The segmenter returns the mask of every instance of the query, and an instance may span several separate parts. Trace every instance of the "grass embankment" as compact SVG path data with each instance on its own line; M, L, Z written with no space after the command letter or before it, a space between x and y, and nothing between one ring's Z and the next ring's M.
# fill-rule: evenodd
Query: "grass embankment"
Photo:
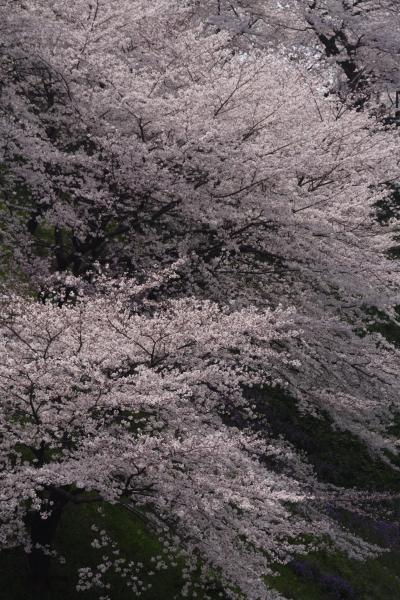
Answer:
M341 553L316 552L297 559L290 564L279 569L280 575L270 581L285 597L296 600L400 600L400 529L398 525L382 520L372 520L338 512L336 516L347 527L354 532L362 535L369 541L385 547L389 550L377 558L364 561L351 560ZM348 433L334 430L328 419L323 420L307 415L302 415L297 411L295 403L277 390L269 390L264 412L274 434L282 432L288 440L305 453L313 465L320 480L339 486L374 491L400 491L400 475L383 462L372 458L363 444L356 438ZM397 504L397 517L400 521L400 505Z

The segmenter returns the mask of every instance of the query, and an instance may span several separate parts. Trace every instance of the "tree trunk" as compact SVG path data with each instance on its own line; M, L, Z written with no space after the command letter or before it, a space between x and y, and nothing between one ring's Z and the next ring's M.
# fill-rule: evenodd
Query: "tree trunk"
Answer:
M51 558L46 552L47 547L52 546L65 503L58 500L54 504L51 514L45 519L42 518L39 512L32 512L27 516L26 523L30 532L32 546L32 550L28 555L28 562L34 591L38 593L38 598L49 589L49 582Z

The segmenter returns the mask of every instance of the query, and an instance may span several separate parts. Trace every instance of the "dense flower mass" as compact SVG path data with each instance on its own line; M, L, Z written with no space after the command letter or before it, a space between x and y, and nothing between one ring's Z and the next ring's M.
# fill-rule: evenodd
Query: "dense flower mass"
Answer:
M262 456L293 461L293 450L282 441L264 440L250 432L253 411L242 394L243 386L277 383L276 369L292 364L286 353L272 347L296 336L291 311L225 310L208 301L182 299L156 303L142 299L143 286L127 281L109 284L107 297L79 299L74 306L43 305L14 297L4 298L1 324L4 347L0 371L1 421L5 425L0 447L2 465L0 505L3 547L24 544L27 550L49 541L44 535L28 533L25 514L47 520L55 509L67 503L100 500L115 503L124 499L151 510L185 537L187 549L202 556L230 582L238 584L250 599L266 593L258 577L269 572L268 562L259 551L268 552L269 560L286 562L299 547L297 538L291 543L289 536L312 533L329 535L348 551L369 553L373 549L349 535L341 534L329 518L309 524L307 517L313 502L311 487L318 488L308 468L299 462L295 477L264 468ZM229 420L242 414L242 429L229 425ZM321 499L330 497L321 487ZM299 505L294 514L287 506Z
M394 39L373 37L378 24L400 16L392 2L274 2L204 2L169 0L54 1L20 0L0 4L0 209L3 294L0 321L0 544L5 548L22 545L42 569L60 517L67 503L122 502L140 514L151 513L159 526L177 535L178 545L205 578L218 575L227 597L278 598L262 579L280 562L288 563L295 554L328 539L354 556L365 557L377 549L340 528L324 509L339 493L318 481L304 457L280 435L277 439L262 429L251 389L285 389L303 410L321 418L327 414L337 428L354 433L386 462L395 465L398 446L392 425L399 411L398 348L377 331L376 318L395 319L400 287L399 266L387 255L399 225L395 214L378 222L375 206L384 204L399 174L398 129L372 104L381 81L389 81L397 59ZM343 504L356 506L357 495L343 492ZM89 573L81 571L81 590L91 585Z

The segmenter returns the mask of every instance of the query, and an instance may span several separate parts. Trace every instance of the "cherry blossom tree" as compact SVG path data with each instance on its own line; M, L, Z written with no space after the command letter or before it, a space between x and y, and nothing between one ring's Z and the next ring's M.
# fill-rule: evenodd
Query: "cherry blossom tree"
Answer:
M391 0L340 0L332 2L318 1L308 3L306 10L306 20L316 34L328 58L336 61L344 76L342 82L359 102L369 100L374 92L387 101L395 102L395 93L399 86L398 72L399 68L398 58L399 50L398 37L395 32L398 28L400 15L398 3Z
M274 343L297 336L290 311L245 309L232 311L207 301L173 300L162 303L145 299L156 284L142 286L126 279L106 283L107 295L88 298L80 297L74 305L43 304L17 297L3 297L1 326L4 343L0 362L1 416L1 485L0 502L1 546L25 545L34 574L41 583L46 578L51 547L59 520L67 503L100 502L123 502L153 513L162 526L169 525L191 557L201 556L205 578L210 568L216 569L226 584L227 594L234 598L236 585L250 598L272 598L261 578L271 571L272 562L288 562L292 553L304 549L296 537L306 533L331 535L337 545L356 555L368 555L374 548L339 530L327 517L318 520L310 488L314 480L312 473L282 440L264 440L251 433L252 408L242 394L243 386L278 382L277 366L291 361L285 352L273 348ZM296 462L296 478L263 466L264 457ZM243 414L242 430L229 423L230 415ZM88 573L81 575L83 590L92 584ZM320 496L326 500L327 494L321 487ZM314 513L314 520L307 519L307 513Z
M17 287L24 279L42 303L7 294L1 323L4 342L0 379L5 401L1 409L3 544L26 544L41 565L65 503L101 499L112 503L124 498L172 522L188 549L200 551L203 560L250 598L268 597L260 578L267 573L272 559L285 561L301 546L287 534L328 534L345 547L370 550L344 534L317 511L305 514L305 499L311 505L312 490L324 493L294 450L281 441L262 442L249 432L254 415L242 387L264 384L285 386L304 409L318 415L328 412L337 426L357 434L387 461L393 461L397 443L389 428L398 409L398 350L379 334L370 333L371 312L394 316L399 299L399 269L386 255L398 226L396 219L380 224L374 218L375 205L387 196L387 185L398 177L398 132L365 112L351 110L329 92L329 78L309 68L313 55L308 37L311 21L319 36L330 34L333 21L319 4L310 7L305 19L297 1L284 6L250 2L111 1L101 2L31 0L1 4L0 91L2 253L9 286ZM267 453L295 466L289 473L268 470L261 459ZM95 274L106 268L114 280L108 284ZM284 51L278 35L283 28L288 32ZM366 73L357 47L356 68ZM335 61L345 60L341 45Z
M331 82L331 90L339 94L342 99L360 108L365 105L374 106L382 102L388 110L397 104L396 94L399 90L399 53L398 32L400 15L398 2L394 0L288 0L281 2L274 0L263 2L256 0L241 0L229 1L203 2L203 14L210 26L231 31L234 35L236 44L240 46L283 47L298 59L306 60L314 70L319 66ZM329 64L337 68L329 68Z
M325 95L324 83L279 53L233 50L230 32L211 33L194 4L159 3L155 8L136 2L134 8L118 1L90 6L76 2L65 6L41 2L25 5L4 17L3 120L4 250L9 249L12 269L21 269L40 285L55 271L70 271L81 276L98 261L109 264L114 273L127 271L139 278L182 257L180 287L170 293L190 293L220 301L228 298L240 305L286 302L297 307L305 343L295 346L303 367L295 377L289 373L294 395L325 410L328 405L339 423L347 412L338 398L349 404L374 406L380 416L372 419L382 435L389 414L398 409L393 384L396 353L390 348L385 403L381 399L382 353L375 348L386 344L379 336L359 338L352 330L366 331L365 306L390 312L398 301L398 269L385 257L396 223L383 227L372 218L374 204L387 195L385 183L397 177L397 134L365 114L355 114ZM324 374L324 390L311 384L320 368ZM346 425L357 431L361 425L350 420ZM359 363L358 354L368 357Z

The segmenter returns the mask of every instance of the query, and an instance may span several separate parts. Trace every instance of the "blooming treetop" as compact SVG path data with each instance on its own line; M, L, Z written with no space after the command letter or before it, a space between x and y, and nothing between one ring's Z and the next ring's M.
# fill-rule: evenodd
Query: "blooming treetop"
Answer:
M292 58L307 60L314 72L322 62L324 66L320 72L328 81L331 77L332 91L339 92L343 100L349 99L360 107L384 101L387 108L395 104L395 92L399 90L399 42L397 33L399 28L400 8L397 0L265 0L240 0L228 1L202 2L203 15L209 25L231 31L238 46L247 48L253 46L284 48L291 53ZM334 68L327 68L330 63Z
M9 262L42 285L54 270L83 275L97 261L108 263L114 274L123 271L145 275L183 257L179 292L232 301L238 305L277 303L296 306L304 341L294 347L303 368L283 374L302 401L331 412L337 423L359 433L365 426L365 409L374 425L374 437L366 428L364 437L375 441L373 447L385 447L382 435L398 403L394 375L397 356L390 348L385 355L375 349L384 342L379 336L354 337L353 328L366 331L365 306L389 312L398 301L399 275L397 267L385 256L397 223L384 227L373 221L373 205L387 194L384 184L398 176L397 134L365 114L356 113L323 96L327 88L301 66L278 53L236 48L234 32L211 33L194 3L159 2L153 6L141 2L51 3L37 1L21 4L4 14L2 132L4 253L8 251Z

